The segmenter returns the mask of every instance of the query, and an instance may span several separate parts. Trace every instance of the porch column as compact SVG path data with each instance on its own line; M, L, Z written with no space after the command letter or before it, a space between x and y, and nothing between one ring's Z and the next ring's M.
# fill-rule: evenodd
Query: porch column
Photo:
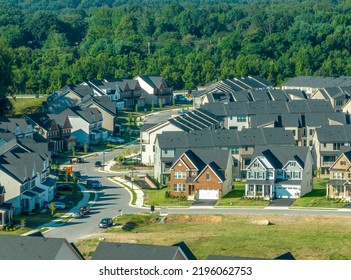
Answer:
M272 198L273 192L273 185L270 185L270 198Z
M254 184L254 198L256 195L256 190L257 186L258 185Z
M346 198L346 186L344 184L343 189L344 187L344 193L343 197Z

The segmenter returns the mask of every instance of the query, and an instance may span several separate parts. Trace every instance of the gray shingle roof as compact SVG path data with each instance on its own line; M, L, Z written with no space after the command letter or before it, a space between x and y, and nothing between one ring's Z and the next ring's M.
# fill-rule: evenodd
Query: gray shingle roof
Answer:
M69 246L75 251L73 247L68 243L66 239L62 238L45 238L32 236L28 236L0 235L0 260L50 260L59 259L60 254L59 253L61 249L65 246ZM80 259L79 254L76 252L77 256L75 259Z
M296 160L300 164L302 168L304 168L308 153L310 152L309 147L285 146L284 147L280 146L274 146L268 145L270 146L257 146L253 155L252 158L259 156L264 156L275 169L281 169L287 163L292 160Z
M337 78L331 77L309 76L298 76L300 77L295 77L284 83L283 86L297 87L301 87L322 88L329 87L346 86L350 86L351 84L351 77L343 76Z
M350 125L332 125L328 126L324 126L319 128L316 128L316 134L318 139L320 143L327 142L350 142L351 138L351 132Z
M104 242L100 242L95 251L92 257L92 260L171 260L175 259L177 253L181 251L180 246L170 246L152 245L136 244L120 243Z

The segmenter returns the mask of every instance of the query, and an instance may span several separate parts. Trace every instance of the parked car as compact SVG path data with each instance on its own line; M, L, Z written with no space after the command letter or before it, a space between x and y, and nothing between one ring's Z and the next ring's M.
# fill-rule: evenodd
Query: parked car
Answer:
M86 215L89 213L91 208L90 209L90 205L86 204L81 206L80 205L79 211L81 214Z
M100 221L99 226L101 228L107 228L112 226L113 225L113 221L112 218L104 218Z
M85 161L85 159L81 157L78 157L77 159L77 163L84 163Z
M61 210L65 209L65 207L66 207L64 203L55 201L52 201L52 202L45 205L46 208L50 208L50 205L53 203L56 209Z
M102 166L102 162L100 161L96 161L95 163L95 167L101 167Z
M82 218L83 216L83 215L80 211L76 211L74 212L73 213L73 218Z
M71 185L65 184L58 184L56 187L57 191L72 191L73 187Z
M102 187L101 182L97 180L87 180L87 185L92 188L95 189L101 189Z
M115 137L109 137L107 140L112 143L121 143L119 144L125 143L125 140L121 138Z

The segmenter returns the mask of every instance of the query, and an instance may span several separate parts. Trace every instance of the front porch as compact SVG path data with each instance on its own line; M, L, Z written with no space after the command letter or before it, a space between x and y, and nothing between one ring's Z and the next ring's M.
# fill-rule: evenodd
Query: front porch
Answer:
M339 183L339 184L334 182L330 183L330 181L327 185L327 196L331 198L337 198L342 199L346 201L351 201L351 185L349 182Z
M266 199L270 199L273 198L273 185L269 184L256 183L252 182L247 182L245 185L245 196L248 197L261 197Z
M10 203L2 203L4 204L0 205L0 228L4 228L7 225L12 224L13 220L13 211L12 204Z

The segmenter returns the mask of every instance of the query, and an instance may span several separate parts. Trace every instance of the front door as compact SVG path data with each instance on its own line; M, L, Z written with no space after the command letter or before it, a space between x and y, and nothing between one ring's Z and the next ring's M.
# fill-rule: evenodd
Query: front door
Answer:
M189 187L188 194L191 195L194 193L194 185L189 185Z

